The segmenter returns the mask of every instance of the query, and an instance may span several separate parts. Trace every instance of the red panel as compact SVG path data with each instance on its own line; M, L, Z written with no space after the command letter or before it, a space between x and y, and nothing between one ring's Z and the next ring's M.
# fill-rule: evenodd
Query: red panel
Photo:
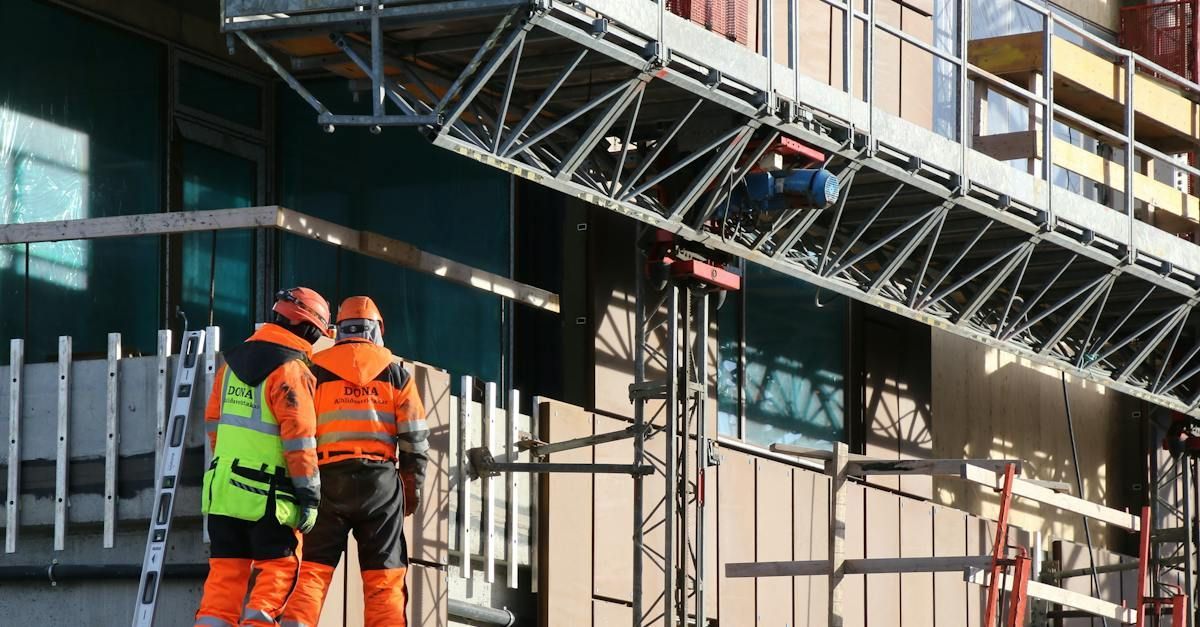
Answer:
M729 39L745 45L748 41L748 0L667 0L668 10Z
M1197 0L1179 1L1128 7L1121 10L1120 45L1137 53L1173 72L1192 80L1196 80L1197 46L1196 13L1197 15Z

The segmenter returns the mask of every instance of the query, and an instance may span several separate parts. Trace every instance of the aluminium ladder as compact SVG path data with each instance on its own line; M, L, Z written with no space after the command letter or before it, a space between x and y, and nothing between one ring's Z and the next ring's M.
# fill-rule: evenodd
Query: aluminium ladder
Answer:
M171 394L169 420L163 447L161 464L156 468L154 504L138 589L138 593L132 625L136 627L149 627L153 625L167 549L167 543L178 485L179 471L182 463L189 418L191 411L196 376L205 342L205 330L186 332L182 342L174 383Z

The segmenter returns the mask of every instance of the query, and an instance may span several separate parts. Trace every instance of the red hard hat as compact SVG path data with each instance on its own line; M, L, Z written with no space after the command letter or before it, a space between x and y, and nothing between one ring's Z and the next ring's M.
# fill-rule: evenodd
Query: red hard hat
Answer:
M280 291L276 295L276 301L272 310L294 324L305 322L311 323L327 336L332 337L333 332L330 326L330 308L328 302L319 294L315 291L304 287L296 287Z
M345 299L341 304L338 310L336 321L340 323L346 320L364 319L378 321L380 328L382 334L384 325L382 316L373 300L366 296L353 296Z

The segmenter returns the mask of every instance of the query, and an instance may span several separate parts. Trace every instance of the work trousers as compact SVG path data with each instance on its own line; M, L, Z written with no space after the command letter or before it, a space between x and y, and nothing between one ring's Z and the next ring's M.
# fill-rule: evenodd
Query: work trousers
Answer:
M296 592L285 609L281 625L285 627L316 627L335 568L347 546L347 535L353 531L357 544L364 591L365 627L406 627L407 590L405 585L408 557L403 530L404 510L404 493L395 463L357 458L321 465L322 498L316 526L305 538L305 558Z
M235 627L239 626L274 627L297 584L301 560L301 535L294 529L280 524L276 519L273 499L268 504L267 513L259 521L247 521L220 515L209 515L208 527L211 544L210 572L206 580L201 604L196 616L196 627Z

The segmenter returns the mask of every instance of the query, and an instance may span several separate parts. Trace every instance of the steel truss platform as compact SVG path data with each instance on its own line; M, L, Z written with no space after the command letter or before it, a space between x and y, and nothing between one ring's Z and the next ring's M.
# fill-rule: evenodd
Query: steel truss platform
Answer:
M843 50L844 58L865 57L865 103L670 14L649 0L384 2L368 6L354 0L224 0L224 31L253 50L318 111L318 123L330 126L419 126L437 146L837 292L1177 410L1200 416L1200 335L1197 326L1200 248L1131 217L1085 199L871 107L871 39L862 51ZM844 192L834 208L751 215L726 211L728 201L768 145L781 136L797 139L828 154L826 166L839 175ZM300 81L332 72L349 80L353 89L368 95L355 110L333 112ZM965 40L957 53L935 52L958 69L958 137L967 125ZM868 0L866 12L853 17L878 30ZM849 68L843 84L854 84Z

